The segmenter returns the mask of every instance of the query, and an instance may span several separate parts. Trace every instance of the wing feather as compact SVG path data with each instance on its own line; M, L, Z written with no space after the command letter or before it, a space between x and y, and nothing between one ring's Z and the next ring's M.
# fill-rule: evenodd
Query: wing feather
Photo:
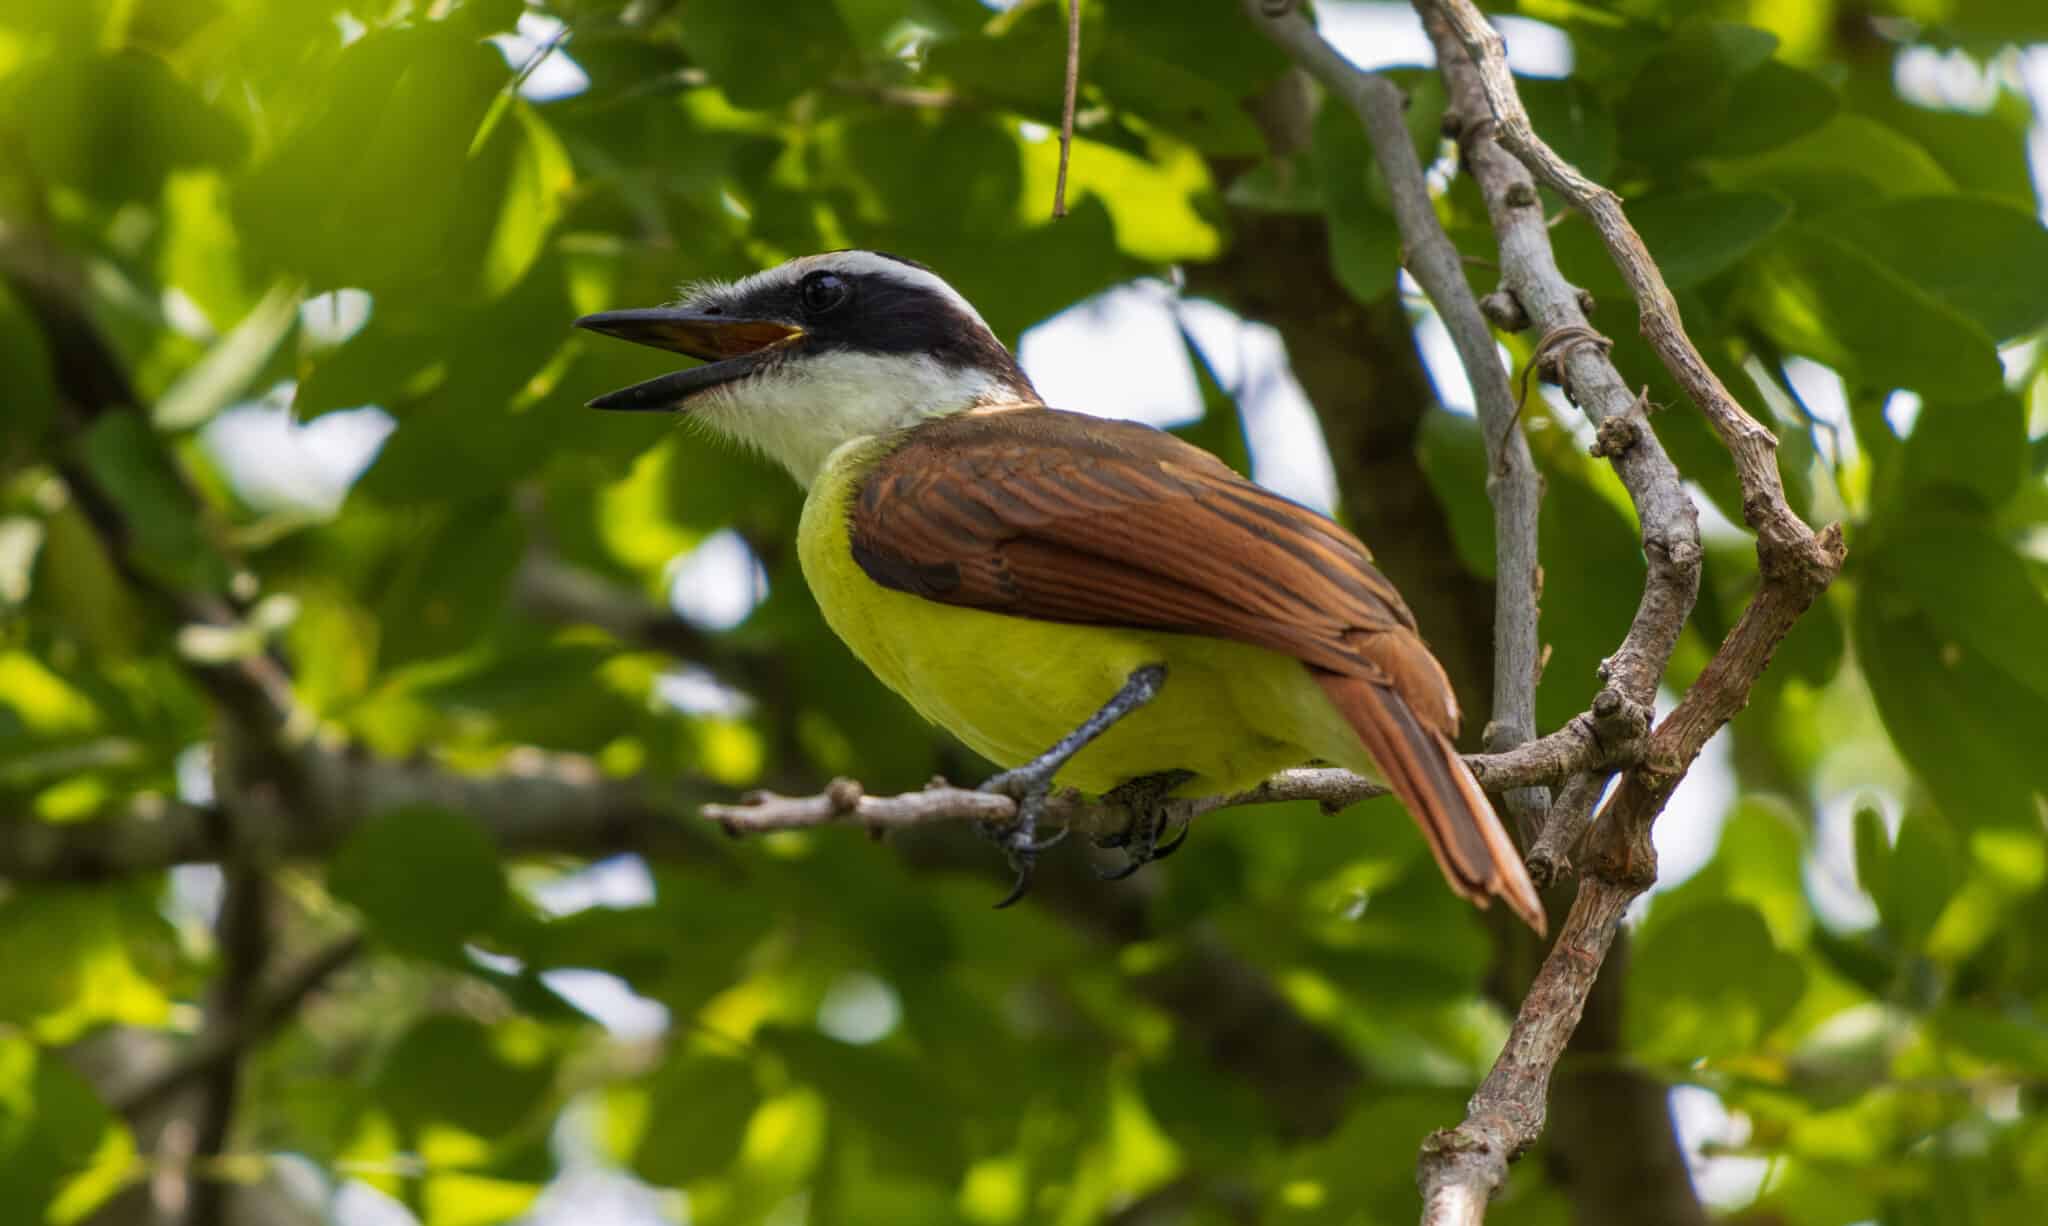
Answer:
M1447 677L1420 637L1412 614L1361 543L1333 522L1243 479L1209 454L1150 427L1033 407L940 419L908 430L866 476L849 509L853 556L875 582L934 600L1024 617L1210 635L1267 647L1306 664L1420 824L1444 873L1458 892L1479 902L1499 895L1540 931L1543 911L1509 837L1451 744L1460 718Z

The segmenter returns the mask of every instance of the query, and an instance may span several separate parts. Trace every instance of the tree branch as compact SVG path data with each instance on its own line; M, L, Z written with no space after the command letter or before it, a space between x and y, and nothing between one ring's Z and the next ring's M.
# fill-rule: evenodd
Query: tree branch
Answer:
M891 796L868 796L858 782L841 777L819 794L797 797L754 791L737 804L706 804L702 814L735 834L809 828L846 820L879 832L949 820L1008 821L1015 815L1015 802L1006 796L957 787L938 779L922 791ZM1616 764L1608 746L1618 743L1615 715L1623 713L1623 703L1612 691L1602 690L1593 710L1574 718L1556 732L1502 753L1464 756L1483 787L1492 792L1544 786L1583 771ZM1340 768L1304 768L1281 772L1254 788L1229 795L1181 798L1166 803L1164 817L1183 822L1238 806L1310 800L1333 812L1363 800L1387 794L1386 786ZM1067 790L1051 797L1043 820L1085 833L1111 833L1125 828L1130 816L1122 807Z
M292 761L305 783L291 810L249 805L232 790L221 798L237 818L231 826L212 810L158 800L99 820L58 824L28 818L0 819L0 879L84 883L163 869L179 863L219 862L258 853L272 859L321 858L335 851L356 829L380 814L411 806L433 806L471 814L503 853L600 856L628 850L672 861L718 861L718 846L680 816L712 794L708 785L688 780L611 778L585 757L527 749L511 754L496 774L466 775L424 760L396 761L315 743L296 750Z
M1512 1161L1541 1134L1550 1075L1580 1016L1628 903L1655 879L1649 827L1707 738L1740 708L1775 645L1839 570L1843 549L1838 527L1814 534L1787 506L1775 467L1773 438L1732 400L1682 330L1674 301L1614 194L1582 177L1535 136L1513 87L1501 40L1467 0L1417 0L1446 81L1467 167L1480 185L1500 245L1505 286L1546 338L1591 335L1576 291L1557 269L1531 171L1584 212L1599 231L1639 301L1645 335L1730 448L1744 492L1744 517L1757 532L1762 587L1678 710L1651 736L1643 764L1629 770L1595 829L1598 841L1565 926L1521 1005L1504 1050L1470 1102L1464 1123L1429 1138L1417 1168L1426 1226L1476 1225ZM1600 452L1613 462L1638 509L1648 567L1644 596L1624 643L1604 669L1609 682L1646 708L1696 597L1700 556L1696 515L1641 408L1598 344L1565 343L1548 362L1567 391L1599 424ZM1599 794L1589 781L1570 789L1571 804L1557 807L1567 821Z
M1382 77L1356 70L1299 14L1275 14L1268 0L1244 0L1249 18L1328 91L1350 106L1367 132L1403 241L1403 261L1442 317L1473 390L1488 456L1487 493L1493 509L1496 555L1492 699L1484 743L1493 753L1508 750L1535 738L1535 691L1539 668L1538 606L1540 591L1537 540L1541 485L1525 438L1517 425L1518 407L1490 329L1467 280L1459 253L1442 227L1404 121L1405 102L1399 89ZM1550 801L1545 788L1517 788L1506 795L1510 812L1531 837Z

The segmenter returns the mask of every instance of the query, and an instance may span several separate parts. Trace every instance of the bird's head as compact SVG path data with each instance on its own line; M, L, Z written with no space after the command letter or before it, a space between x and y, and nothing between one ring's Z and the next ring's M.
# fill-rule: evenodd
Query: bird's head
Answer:
M804 484L812 480L832 450L850 439L890 432L928 418L999 404L1038 403L1038 396L1012 356L966 299L922 264L873 251L846 250L799 258L736 282L694 285L672 306L598 313L576 320L579 327L701 359L705 362L591 400L594 409L682 411L784 464Z

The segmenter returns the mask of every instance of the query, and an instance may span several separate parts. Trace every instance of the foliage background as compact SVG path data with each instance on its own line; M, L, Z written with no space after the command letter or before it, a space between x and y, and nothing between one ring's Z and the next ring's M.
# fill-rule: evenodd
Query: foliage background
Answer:
M1537 951L1452 898L1393 802L1230 812L1132 883L1096 885L1080 853L1057 857L1031 905L997 915L998 858L964 829L871 845L843 831L730 843L703 836L688 802L758 784L808 791L836 772L891 791L986 769L869 680L820 623L788 549L800 500L783 475L658 419L582 412L584 398L662 370L662 357L569 332L572 317L832 246L888 248L938 266L1007 338L1134 278L1172 278L1120 294L1035 336L1167 328L1159 380L1186 380L1192 438L1310 498L1327 487L1316 429L1288 428L1289 374L1211 302L1276 328L1326 439L1338 514L1374 543L1477 712L1487 688L1490 544L1478 437L1422 305L1398 291L1396 238L1359 131L1297 87L1231 3L1089 0L1069 218L1050 222L1064 6L948 0L560 0L9 0L0 25L0 868L0 1220L350 1222L1390 1222L1412 1218L1415 1145L1459 1116ZM1671 883L1643 911L1555 1088L1552 1131L1494 1207L1497 1222L1999 1223L2033 1220L2048 1193L2048 923L2042 797L2047 790L2048 238L2026 141L2041 137L2048 14L2030 0L1526 0L1510 39L1570 49L1523 96L1559 151L1622 192L1722 378L1775 425L1797 509L1850 528L1849 571L1798 629L1665 828ZM1525 419L1546 478L1543 727L1583 707L1641 585L1630 509L1567 405L1532 400ZM1709 514L1708 581L1667 685L1682 692L1755 580L1726 459L1636 337L1631 308L1588 227L1564 218L1554 237ZM491 803L297 808L283 780L310 743L370 779L498 781ZM206 678L255 657L287 664L302 719L258 736ZM303 955L360 928L368 945L285 1017L249 1005ZM1441 209L1484 291L1493 244L1471 185L1440 164ZM164 865L149 835L177 818L226 823L229 867ZM140 1108L132 1088L223 1034L233 1058ZM1440 84L1402 70L1424 159L1439 155ZM1390 6L1328 4L1324 21L1391 30ZM623 795L667 815L654 827L605 817ZM38 854L55 839L130 867Z

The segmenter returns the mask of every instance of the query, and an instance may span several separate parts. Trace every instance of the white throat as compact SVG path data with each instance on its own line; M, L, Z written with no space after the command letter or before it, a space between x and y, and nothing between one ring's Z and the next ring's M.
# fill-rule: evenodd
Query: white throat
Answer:
M986 370L947 366L923 354L882 354L842 351L808 355L708 392L692 405L691 414L720 433L758 450L787 469L806 489L817 478L829 454L845 443L910 427L924 420L1018 399L1014 391Z

